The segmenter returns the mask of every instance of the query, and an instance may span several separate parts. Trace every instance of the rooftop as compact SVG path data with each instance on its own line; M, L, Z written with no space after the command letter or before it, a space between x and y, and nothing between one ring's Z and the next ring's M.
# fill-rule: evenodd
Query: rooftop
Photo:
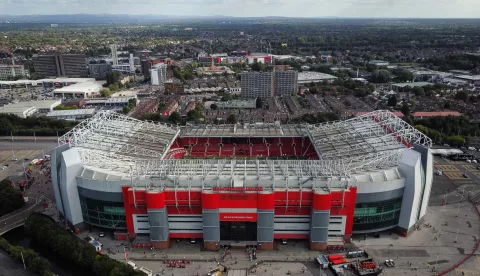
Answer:
M378 178L386 177L391 178L399 174L394 172L386 176L383 172L375 175L374 171L390 169L399 163L404 151L416 144L431 147L433 141L389 111L375 111L344 121L337 121L313 125L287 125L273 124L197 125L180 128L163 124L141 121L122 115L111 112L101 112L84 121L59 139L60 144L68 144L77 150L84 165L95 171L99 170L108 175L112 172L118 177L155 177L164 175L170 179L178 177L198 176L206 178L219 176L247 181L271 178L280 179L291 178L300 183L305 178L312 179L333 177L346 178L355 178L360 172L368 172ZM301 137L308 137L316 150L319 160L265 160L221 159L182 159L164 160L167 151L177 136L186 137Z
M50 117L69 116L91 115L93 115L94 114L96 110L94 109L76 109L74 110L55 110L50 112L45 116Z
M256 108L256 100L233 100L229 101L219 101L215 102L215 103L219 109L227 109L244 108L248 108L253 109L251 108Z
M455 76L455 78L463 79L467 80L476 81L480 81L480 75L471 75L473 76L467 75L457 75L459 76Z
M459 112L457 111L445 111L441 112L414 112L412 115L415 117L437 117L454 116L459 116L463 115Z
M80 152L85 153L83 156L87 160L91 160L96 157L101 156L112 158L116 160L113 164L127 162L131 163L136 158L162 158L169 146L179 133L178 127L169 126L169 125L139 120L110 111L98 113L91 118L84 121L60 138L59 142L63 144L70 144L70 146L79 148Z
M102 84L99 82L84 82L82 83L78 83L60 88L55 89L52 93L96 93L102 88Z
M309 72L299 72L298 75L298 82L307 82L317 80L329 80L338 79L335 76L323 73L317 72L307 71Z
M426 82L408 82L404 83L393 83L392 86L398 87L402 88L407 86L414 87L420 87L429 85L433 85L432 83Z
M73 83L95 82L95 78L45 78L47 79L30 80L26 80L6 81L0 81L0 84L7 84L11 85L20 84L30 84L34 83L36 85L40 83L49 82L71 83Z
M30 107L34 107L38 109L41 109L52 108L61 104L61 100L39 100L37 101L26 101L8 104L3 107L0 107L0 108L9 109L21 108Z

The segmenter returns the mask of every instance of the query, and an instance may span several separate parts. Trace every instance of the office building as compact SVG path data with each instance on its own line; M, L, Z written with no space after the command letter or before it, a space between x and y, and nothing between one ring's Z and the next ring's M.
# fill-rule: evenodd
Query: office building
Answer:
M112 68L110 64L104 63L100 63L98 64L90 64L88 65L89 71L89 76L93 78L102 79L106 78L107 74L112 71Z
M87 68L86 59L84 54L65 54L55 53L57 54L45 55L38 55L33 57L34 68L37 76L42 77L64 77L87 77Z

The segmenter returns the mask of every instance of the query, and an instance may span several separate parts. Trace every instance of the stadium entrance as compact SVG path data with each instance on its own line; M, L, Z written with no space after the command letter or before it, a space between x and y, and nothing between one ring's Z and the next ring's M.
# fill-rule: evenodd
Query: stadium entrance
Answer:
M257 222L240 222L224 221L220 221L220 239L223 241L257 241Z

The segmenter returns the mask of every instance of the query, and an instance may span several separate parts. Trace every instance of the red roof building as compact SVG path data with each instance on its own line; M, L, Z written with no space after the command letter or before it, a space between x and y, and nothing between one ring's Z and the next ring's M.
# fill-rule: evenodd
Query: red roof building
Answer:
M456 116L462 116L462 114L457 111L453 111L447 110L449 111L435 112L417 112L413 113L413 116L416 118L420 118L437 117Z

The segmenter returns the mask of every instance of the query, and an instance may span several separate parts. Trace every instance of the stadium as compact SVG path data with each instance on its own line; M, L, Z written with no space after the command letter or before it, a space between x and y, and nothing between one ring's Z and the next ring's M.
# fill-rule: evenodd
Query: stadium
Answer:
M419 224L426 213L432 182L432 141L427 137L389 111L375 111L351 119L312 125L256 124L177 126L138 120L112 112L102 112L82 122L59 139L59 145L51 154L51 173L57 207L73 230L78 232L93 226L125 234L129 237L147 236L155 248L168 248L171 239L203 239L205 250L217 250L223 245L241 244L254 245L266 250L273 249L274 240L308 240L312 250L325 250L341 241L348 242L353 234L375 233L389 229L405 235Z

